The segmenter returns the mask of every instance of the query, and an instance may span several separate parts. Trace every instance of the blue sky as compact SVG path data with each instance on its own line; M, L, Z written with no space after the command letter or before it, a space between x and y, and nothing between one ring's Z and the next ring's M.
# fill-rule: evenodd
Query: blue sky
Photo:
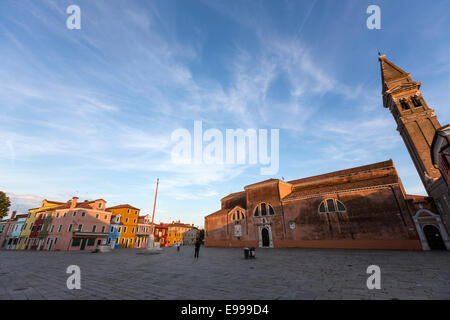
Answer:
M240 191L245 185L270 178L259 174L260 165L173 165L170 154L174 144L169 137L176 128L186 128L192 132L194 120L202 120L204 129L215 128L220 130L240 128L280 129L280 170L273 178L295 179L385 160L392 158L408 194L426 194L390 113L382 107L380 71L377 56L378 50L422 83L422 92L430 107L434 108L441 124L449 124L450 50L450 1L363 1L359 0L275 1L142 1L96 0L20 1L2 0L0 6L0 188L11 196L14 208L24 212L44 198L65 201L76 195L83 199L104 198L110 206L128 202L149 214L153 205L156 178L160 178L156 221L180 220L202 226L204 216L220 208L219 199L231 192ZM81 30L66 29L66 7L75 3L81 7ZM366 7L375 3L381 7L381 30L368 30Z

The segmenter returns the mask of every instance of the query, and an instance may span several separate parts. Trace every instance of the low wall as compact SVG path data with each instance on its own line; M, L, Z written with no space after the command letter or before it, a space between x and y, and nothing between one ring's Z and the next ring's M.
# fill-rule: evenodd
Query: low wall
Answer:
M419 240L274 240L273 243L275 248L311 248L344 249L368 249L391 250L416 250L421 251L422 247ZM233 241L225 240L223 241L205 241L205 247L258 247L259 245L258 241Z

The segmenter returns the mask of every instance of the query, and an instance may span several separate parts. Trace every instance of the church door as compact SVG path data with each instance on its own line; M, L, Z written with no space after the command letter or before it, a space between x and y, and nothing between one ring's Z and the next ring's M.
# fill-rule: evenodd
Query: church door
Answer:
M426 238L429 246L431 250L446 250L446 247L441 235L439 229L432 225L426 225L423 229Z
M261 232L262 242L262 246L265 247L269 247L270 245L270 241L269 232L267 228L262 228Z

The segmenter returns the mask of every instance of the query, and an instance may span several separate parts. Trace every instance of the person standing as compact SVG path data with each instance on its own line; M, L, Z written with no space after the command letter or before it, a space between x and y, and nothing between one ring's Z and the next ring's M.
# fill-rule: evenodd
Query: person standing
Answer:
M179 240L177 243L177 249L178 253L180 250L180 246L181 244Z
M200 239L197 239L195 245L195 250L194 257L198 259L199 255L199 251L200 249L201 243Z

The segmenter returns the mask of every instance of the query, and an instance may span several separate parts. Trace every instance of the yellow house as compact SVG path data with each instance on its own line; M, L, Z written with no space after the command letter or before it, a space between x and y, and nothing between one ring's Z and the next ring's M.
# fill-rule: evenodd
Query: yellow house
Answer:
M138 228L138 221L140 209L134 207L128 204L124 204L117 206L106 208L106 210L112 212L111 219L119 215L120 217L120 222L123 225L120 231L119 244L119 248L134 248L134 241L136 237L136 233Z
M58 206L64 204L63 202L49 201L51 200L44 199L40 207L36 208L29 209L29 213L19 237L18 246L17 244L16 250L23 250L27 249L28 243L28 239L30 235L34 225L36 218L36 213L42 210L47 209Z
M178 241L182 244L183 244L183 233L187 231L192 229L194 227L191 225L182 223L180 221L176 222L172 222L172 223L167 225L168 227L168 232L167 245L170 246L176 245Z

